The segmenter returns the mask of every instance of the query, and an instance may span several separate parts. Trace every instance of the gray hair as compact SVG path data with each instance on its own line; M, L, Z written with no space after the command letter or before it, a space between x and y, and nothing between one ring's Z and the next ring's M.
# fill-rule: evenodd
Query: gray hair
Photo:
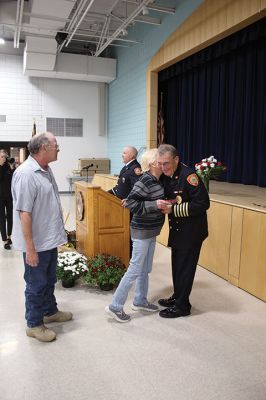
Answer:
M157 150L156 148L155 148L147 150L145 153L144 152L141 158L141 168L143 172L145 172L149 170L151 165L152 164L156 162Z
M0 149L0 153L3 154L5 158L9 157L9 156L6 150L2 149Z
M161 144L158 148L158 155L161 156L165 155L165 153L170 153L174 159L177 155L178 157L178 152L176 148L173 146L169 144Z
M136 158L137 158L138 152L136 148L132 146L128 146L130 145L124 147L130 149L131 152L133 157Z
M42 133L32 137L32 138L28 144L28 149L31 155L36 154L38 153L42 145L49 145L50 143L49 137L48 137L47 133Z

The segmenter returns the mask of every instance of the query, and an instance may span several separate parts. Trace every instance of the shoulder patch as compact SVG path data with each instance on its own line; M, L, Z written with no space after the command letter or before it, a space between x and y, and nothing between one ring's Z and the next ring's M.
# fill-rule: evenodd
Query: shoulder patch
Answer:
M198 176L195 174L190 174L187 178L187 180L189 184L194 186L198 186L199 182Z
M142 172L141 168L137 167L134 169L134 173L137 175L141 175L142 173Z

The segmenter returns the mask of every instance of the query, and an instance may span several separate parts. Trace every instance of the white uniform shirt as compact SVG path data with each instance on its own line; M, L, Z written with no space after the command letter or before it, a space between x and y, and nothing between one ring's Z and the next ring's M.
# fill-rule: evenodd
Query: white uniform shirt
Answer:
M51 169L44 170L33 157L29 156L28 159L15 170L12 181L13 211L13 228L12 239L15 249L25 252L26 246L22 230L19 212L24 211L31 213L32 217L32 236L36 252L50 250L67 242L67 238L65 232L61 206L58 189Z

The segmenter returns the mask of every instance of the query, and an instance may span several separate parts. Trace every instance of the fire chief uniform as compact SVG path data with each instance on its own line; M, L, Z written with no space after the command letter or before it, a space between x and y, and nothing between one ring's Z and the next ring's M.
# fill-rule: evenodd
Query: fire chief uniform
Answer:
M172 273L174 293L169 299L163 299L159 300L159 304L169 308L160 312L160 316L165 317L172 318L190 314L191 305L189 301L189 297L192 287L202 244L204 240L208 235L207 215L206 211L209 207L210 203L208 193L203 183L198 177L192 169L179 162L177 169L172 177L164 176L162 178L166 198L173 202L171 213L168 215L169 219L169 234L168 245L172 250Z

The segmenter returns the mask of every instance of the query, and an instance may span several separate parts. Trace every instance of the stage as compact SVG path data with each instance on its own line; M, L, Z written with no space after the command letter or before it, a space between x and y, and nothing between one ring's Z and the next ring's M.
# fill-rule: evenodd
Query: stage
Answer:
M208 215L209 237L205 240L203 244L199 261L199 265L203 267L262 300L266 302L266 259L265 255L266 235L266 189L251 185L234 184L214 181L210 181L210 195L211 203ZM116 185L117 177L110 175L104 175L98 174L94 176L92 183L101 186L105 191ZM164 245L167 245L168 233L168 224L166 220L161 233L156 240Z
M199 262L200 265L259 298L266 302L266 261L265 256L266 234L266 189L251 185L245 185L211 181L210 184L210 193L211 205L208 213L209 237L204 241Z
M234 206L242 207L243 208L266 213L266 188L263 188L252 185L246 185L231 183L223 182L219 182L212 180L210 182L210 199L219 202Z

